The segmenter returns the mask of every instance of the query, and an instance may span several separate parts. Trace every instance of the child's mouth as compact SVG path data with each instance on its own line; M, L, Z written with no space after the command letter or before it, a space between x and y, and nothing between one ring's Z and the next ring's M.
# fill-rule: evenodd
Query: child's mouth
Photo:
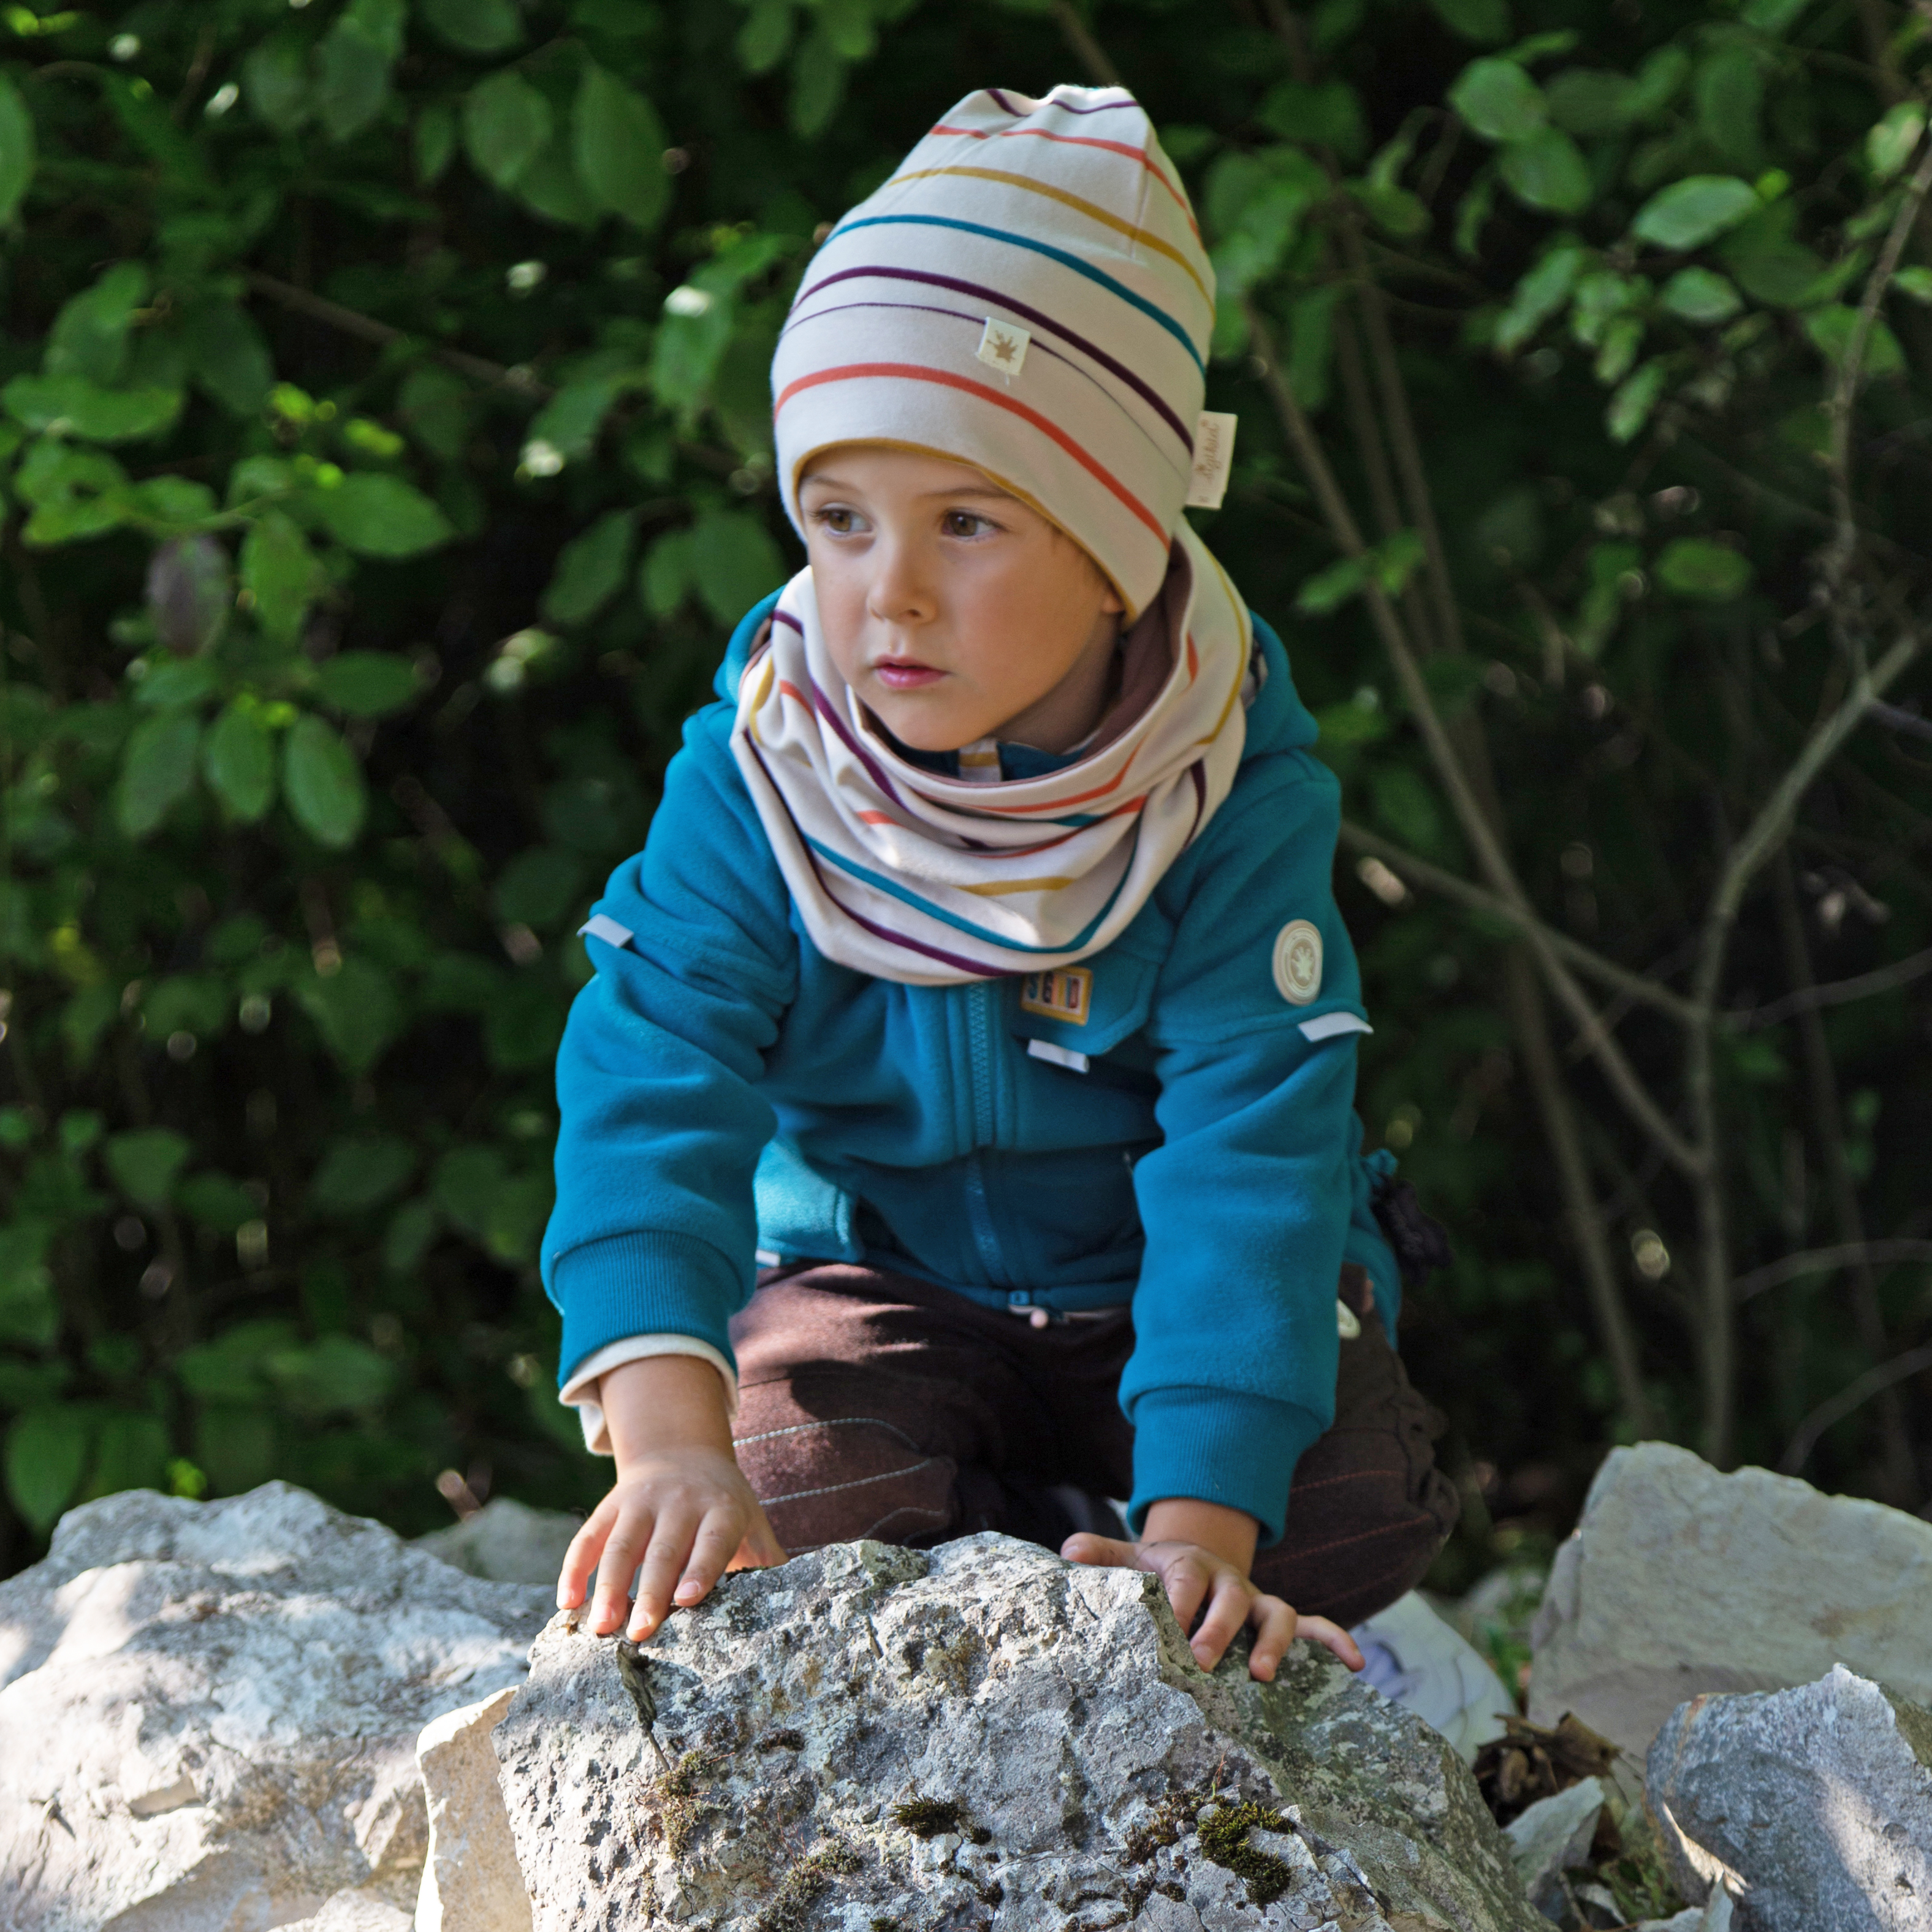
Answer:
M889 690L896 692L911 691L924 687L943 678L944 672L912 661L886 660L874 664L874 672L879 682Z

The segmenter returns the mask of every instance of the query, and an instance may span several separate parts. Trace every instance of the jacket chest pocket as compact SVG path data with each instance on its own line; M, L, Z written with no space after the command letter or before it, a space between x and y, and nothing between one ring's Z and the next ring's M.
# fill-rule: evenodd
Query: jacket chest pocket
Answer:
M1076 966L1016 977L1007 982L1008 1018L1011 1030L1030 1056L1084 1072L1088 1064L1120 1048L1145 1026L1159 971L1159 962L1115 946Z

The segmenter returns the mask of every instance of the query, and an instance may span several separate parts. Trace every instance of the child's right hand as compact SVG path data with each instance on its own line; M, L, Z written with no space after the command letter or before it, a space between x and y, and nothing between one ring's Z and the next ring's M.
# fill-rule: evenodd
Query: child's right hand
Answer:
M734 1459L720 1376L706 1360L688 1356L661 1356L628 1364L604 1376L599 1393L619 1466L616 1481L573 1539L560 1573L556 1601L565 1610L581 1604L593 1569L599 1582L589 1623L596 1635L611 1634L629 1618L628 1636L640 1642L660 1626L672 1607L697 1604L728 1569L782 1564L786 1557ZM634 1606L628 1587L641 1564Z

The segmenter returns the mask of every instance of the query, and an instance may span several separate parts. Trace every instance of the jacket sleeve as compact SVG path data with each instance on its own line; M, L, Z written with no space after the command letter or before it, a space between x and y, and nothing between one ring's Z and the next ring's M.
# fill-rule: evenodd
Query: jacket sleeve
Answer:
M1162 1089L1156 1112L1164 1140L1135 1169L1146 1249L1133 1308L1136 1346L1120 1384L1121 1403L1136 1426L1135 1492L1129 1517L1137 1532L1153 1500L1182 1496L1223 1503L1256 1517L1264 1544L1280 1538L1294 1462L1332 1421L1339 1346L1336 1300L1355 1199L1360 1131L1353 1111L1357 1034L1365 1029L1358 966L1331 890L1340 802L1334 777L1305 751L1254 760L1198 846L1162 888L1177 929L1149 1020Z
M715 704L694 717L670 769L644 850L618 868L594 909L587 944L596 971L573 1004L556 1065L561 1122L556 1156L557 1200L542 1244L544 1283L564 1318L560 1386L579 1364L614 1341L640 1334L681 1334L705 1342L732 1360L727 1324L752 1290L756 1237L752 1174L775 1120L758 1082L797 983L797 940L789 925L790 899L729 752L730 711Z

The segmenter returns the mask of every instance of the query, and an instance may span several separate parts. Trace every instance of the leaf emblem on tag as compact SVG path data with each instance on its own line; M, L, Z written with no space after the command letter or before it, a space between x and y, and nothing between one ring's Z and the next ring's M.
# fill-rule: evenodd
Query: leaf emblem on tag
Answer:
M1277 935L1273 952L1273 976L1278 991L1286 1001L1294 1005L1310 1004L1319 994L1322 980L1324 957L1323 940L1318 928L1307 920L1295 920L1286 925Z
M1031 339L1030 332L1017 325L1000 321L989 316L986 319L976 354L977 358L1009 377L1018 376L1023 367Z

